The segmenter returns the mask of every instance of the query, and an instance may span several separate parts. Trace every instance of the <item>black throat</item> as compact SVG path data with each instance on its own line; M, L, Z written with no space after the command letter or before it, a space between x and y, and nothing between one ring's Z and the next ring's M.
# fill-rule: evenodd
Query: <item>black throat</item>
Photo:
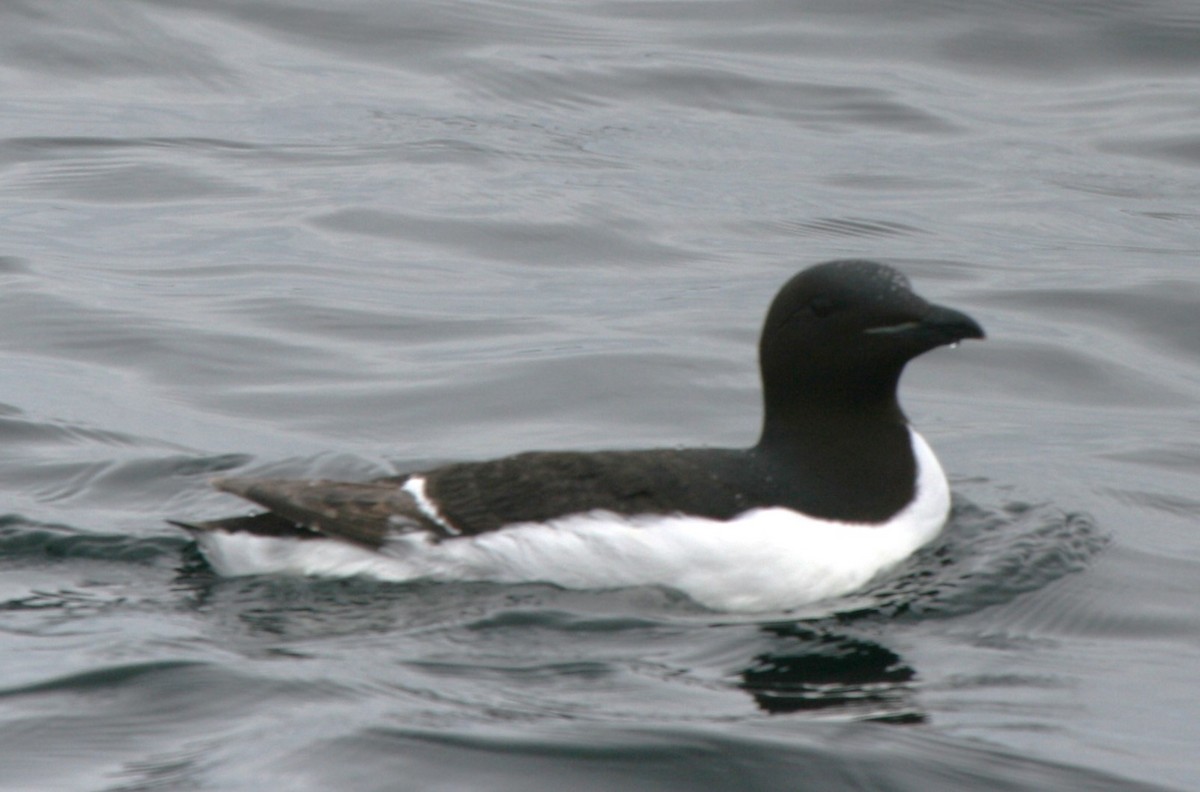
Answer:
M908 423L896 400L894 380L881 388L841 392L837 389L813 389L807 397L792 390L787 399L773 399L769 389L765 391L766 404L763 432L752 452L791 481L787 485L798 489L794 496L804 512L822 518L859 522L884 522L912 501L916 491L917 470Z

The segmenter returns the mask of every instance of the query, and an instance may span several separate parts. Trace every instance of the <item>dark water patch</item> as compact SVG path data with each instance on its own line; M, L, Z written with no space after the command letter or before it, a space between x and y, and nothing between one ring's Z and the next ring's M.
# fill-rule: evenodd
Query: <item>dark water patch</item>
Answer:
M1181 6L1150 18L1140 14L1108 19L1101 33L1101 43L1115 58L1141 68L1176 69L1194 67L1200 63L1200 10L1180 4Z
M1194 12L1184 11L1146 16L1139 4L1114 4L1090 1L1068 7L1015 3L990 3L997 14L988 14L988 25L976 24L969 30L944 36L939 52L953 63L970 68L987 68L1003 73L1031 75L1049 79L1094 79L1100 75L1135 72L1177 72L1200 63L1200 26Z
M13 256L0 255L0 275L4 275L23 274L29 272L29 266L23 259Z
M162 661L104 668L14 688L0 689L0 698L50 693L73 694L83 694L108 693L114 688L128 685L137 686L146 679L163 674L171 675L175 672L202 667L202 663L191 661Z
M187 543L184 536L141 537L124 535L87 534L65 526L55 526L31 521L18 515L0 515L0 563L11 565L51 561L56 562L68 562L78 560L96 560L144 565L155 565L176 562Z
M394 778L402 777L415 788L486 788L490 790L646 790L766 790L785 789L826 790L869 789L922 792L934 789L971 789L983 792L1043 789L1086 789L1095 792L1157 789L1116 776L1030 759L1007 751L872 725L848 725L832 730L746 730L739 734L705 729L650 728L607 729L568 724L556 729L496 730L457 734L381 727L324 744L294 758L315 785L344 788L349 785L360 791L394 789ZM371 766L371 778L356 770Z
M1103 150L1155 160L1174 165L1193 167L1200 167L1200 136L1192 135L1177 135L1168 137L1112 140L1102 141L1099 145ZM1195 45L1200 46L1200 40Z

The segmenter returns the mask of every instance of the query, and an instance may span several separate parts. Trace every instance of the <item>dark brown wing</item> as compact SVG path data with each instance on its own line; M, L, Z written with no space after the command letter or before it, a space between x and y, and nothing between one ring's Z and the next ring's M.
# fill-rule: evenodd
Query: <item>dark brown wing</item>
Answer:
M372 548L379 548L392 533L428 532L438 538L448 538L454 535L423 513L413 497L402 489L404 479L386 479L357 483L322 480L272 480L241 478L226 478L213 481L216 488L247 499L268 509L268 514L187 525L193 530L247 531L258 534L275 536L313 534L344 539Z

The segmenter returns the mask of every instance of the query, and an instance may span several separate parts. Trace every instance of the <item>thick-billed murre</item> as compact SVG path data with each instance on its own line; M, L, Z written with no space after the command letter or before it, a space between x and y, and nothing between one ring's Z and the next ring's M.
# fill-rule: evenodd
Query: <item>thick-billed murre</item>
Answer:
M979 324L961 312L929 303L911 291L907 277L885 264L841 259L804 269L783 286L768 311L759 346L764 405L762 434L753 448L525 453L485 462L467 462L362 483L222 478L214 486L264 506L264 513L205 522L177 523L193 532L205 557L218 573L233 575L280 572L329 576L366 575L389 580L429 579L551 583L578 589L653 585L674 588L713 610L775 611L847 594L899 562L939 533L949 511L949 490L943 471L926 442L910 428L897 400L898 381L908 360L939 346L985 335Z

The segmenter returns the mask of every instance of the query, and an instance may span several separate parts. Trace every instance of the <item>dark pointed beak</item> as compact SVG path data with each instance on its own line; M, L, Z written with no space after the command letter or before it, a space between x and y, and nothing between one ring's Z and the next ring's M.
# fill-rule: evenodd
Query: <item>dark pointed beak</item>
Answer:
M983 328L973 319L964 313L944 306L929 304L919 318L897 324L873 327L866 330L866 334L904 336L912 338L921 338L930 345L926 348L955 343L967 339L982 339L986 337Z
M947 307L931 304L929 310L919 323L922 328L945 339L942 343L947 344L967 339L982 339L986 337L985 332L981 325L972 318L964 313Z

